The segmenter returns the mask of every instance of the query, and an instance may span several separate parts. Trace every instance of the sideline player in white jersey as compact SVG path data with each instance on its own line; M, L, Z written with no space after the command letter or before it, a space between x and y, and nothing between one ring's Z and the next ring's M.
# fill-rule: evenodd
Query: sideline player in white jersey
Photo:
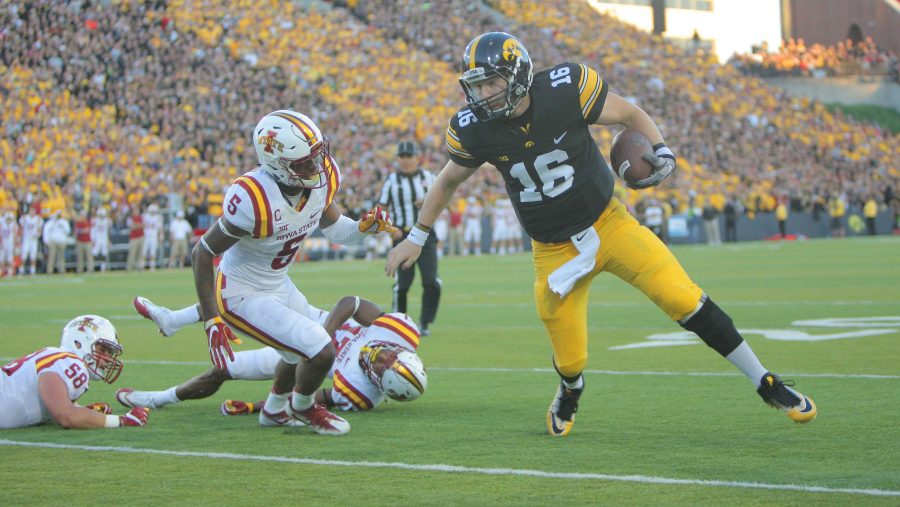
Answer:
M15 275L15 246L18 234L18 226L12 212L7 211L0 219L0 276L10 275L9 276Z
M110 240L109 236L111 227L111 219L107 216L107 212L105 208L99 208L94 218L91 222L92 254L95 259L102 259L100 262L100 271L105 272L107 268L107 264L109 260L109 250Z
M463 255L469 255L470 251L474 251L474 255L481 255L482 228L481 223L484 210L482 206L474 196L470 196L467 200L466 206L463 217L464 233L464 246Z
M511 202L508 198L501 196L494 201L491 215L492 221L492 245L491 254L505 255L508 253L514 253L510 241L509 214L514 213Z
M140 407L133 408L124 415L113 415L107 403L93 403L83 408L75 403L88 389L90 380L101 380L111 385L118 377L124 365L118 358L122 351L115 329L107 319L94 315L83 315L72 320L64 327L60 347L47 347L13 361L0 368L0 429L17 428L42 424L52 420L64 428L111 428L146 425L148 410Z
M181 210L176 210L175 217L170 223L168 228L170 244L170 256L168 262L168 268L183 268L185 258L188 252L188 243L193 234L193 229L190 224L184 217L184 212Z
M43 226L43 220L33 207L29 207L26 215L20 217L19 221L22 240L20 254L20 263L19 274L24 274L27 262L30 275L35 275L38 250L38 241L41 237Z
M347 295L337 302L330 313L310 306L310 318L322 325L332 338L338 353L329 375L333 381L333 386L316 391L316 401L329 408L336 407L343 411L366 411L374 408L387 398L399 401L412 401L421 396L427 387L427 374L421 360L416 354L420 338L417 326L408 315L397 313L385 314L374 302ZM271 346L255 350L236 352L234 361L227 361L225 369L214 368L163 391L138 391L128 388L118 389L116 396L120 403L128 407L158 408L183 401L206 398L217 392L224 382L231 380L271 380L281 356ZM174 311L155 304L143 297L135 297L133 304L139 313L156 324L164 336L170 336L183 327L200 321L196 305ZM248 402L237 400L225 400L221 406L222 415L242 415L260 412L264 402ZM260 425L271 426L269 419L260 416Z
M156 269L158 257L160 239L163 234L163 228L162 217L159 212L159 208L157 204L151 203L142 215L144 227L144 239L143 250L141 254L141 268L148 267L152 271Z
M192 263L201 316L204 321L212 363L220 369L225 369L228 358L235 358L228 341L235 340L231 327L279 351L281 360L276 368L273 386L260 415L276 424L290 424L299 420L319 434L338 435L348 432L350 424L315 401L315 393L331 368L336 352L328 333L307 315L308 302L288 277L288 269L295 259L301 241L321 225L323 234L331 241L346 245L361 243L365 233L373 234L394 229L386 213L378 206L366 212L359 223L343 215L339 206L333 202L340 184L340 170L328 151L328 141L309 117L290 110L280 110L264 115L251 135L261 166L237 178L227 190L223 201L224 214L201 238L192 253ZM213 265L214 257L221 256L217 271Z

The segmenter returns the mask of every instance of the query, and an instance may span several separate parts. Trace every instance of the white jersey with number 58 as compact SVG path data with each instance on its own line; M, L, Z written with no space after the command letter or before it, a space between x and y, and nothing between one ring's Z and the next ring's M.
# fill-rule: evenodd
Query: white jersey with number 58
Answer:
M324 161L330 175L327 185L320 188L301 190L300 201L294 206L283 196L274 178L260 168L249 172L236 179L227 191L224 200L224 218L234 226L250 233L224 253L219 268L227 280L234 280L242 284L251 284L256 292L278 289L299 248L299 243L317 228L323 212L332 203L340 184L340 173L336 163L329 155Z
M50 414L39 398L38 377L45 374L57 374L65 383L69 398L73 402L82 396L89 386L89 372L83 361L75 355L64 350L54 347L48 347L11 362L0 368L0 429L24 427L43 423L50 420Z

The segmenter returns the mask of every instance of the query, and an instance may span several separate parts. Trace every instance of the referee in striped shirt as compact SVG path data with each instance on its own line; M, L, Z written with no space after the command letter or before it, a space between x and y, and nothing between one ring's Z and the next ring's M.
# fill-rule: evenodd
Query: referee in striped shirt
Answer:
M417 221L421 206L428 190L435 178L434 174L419 168L416 145L411 141L401 141L398 145L397 153L400 170L389 175L382 189L379 200L380 205L387 208L395 226L399 229L393 239L395 246L405 238ZM421 271L423 290L421 313L419 324L421 334L427 336L429 332L428 327L435 320L441 293L441 282L438 275L437 239L435 233L431 231L416 263ZM393 311L407 313L407 295L415 276L415 264L407 269L399 269L396 275L393 290Z

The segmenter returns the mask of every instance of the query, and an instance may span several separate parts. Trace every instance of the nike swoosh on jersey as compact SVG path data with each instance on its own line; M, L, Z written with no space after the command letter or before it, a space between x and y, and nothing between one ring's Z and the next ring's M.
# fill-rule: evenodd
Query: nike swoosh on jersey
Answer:
M559 144L566 135L567 133L567 131L564 132L564 133L557 138L554 138L554 144Z
M580 241L585 237L587 233L585 232L583 233L577 237L576 236L576 241Z

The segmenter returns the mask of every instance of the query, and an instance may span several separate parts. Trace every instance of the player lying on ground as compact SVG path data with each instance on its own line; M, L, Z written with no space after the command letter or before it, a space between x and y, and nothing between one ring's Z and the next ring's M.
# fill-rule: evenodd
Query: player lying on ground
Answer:
M135 407L124 415L113 415L109 405L105 403L93 403L83 408L75 403L87 390L91 379L113 384L121 372L123 365L118 358L122 352L115 329L107 319L94 315L83 315L72 320L64 327L60 347L46 347L2 366L0 377L0 429L23 427L42 424L52 420L66 429L112 428L146 425L148 412L145 408Z
M372 409L387 398L399 401L412 401L422 395L427 386L427 376L423 363L416 353L419 341L418 327L407 315L399 313L384 314L374 302L347 295L338 301L330 313L310 306L310 318L322 324L334 341L338 354L329 375L333 381L333 386L316 391L316 401L328 407L348 411L363 411ZM140 391L124 388L117 391L117 398L124 406L157 408L187 400L211 397L227 380L272 380L280 356L273 348L266 347L257 350L237 352L233 361L227 361L225 370L213 367L204 373L163 391ZM162 336L170 336L186 325L199 322L199 315L195 305L175 311L156 305L142 296L132 301L139 314L156 323ZM264 402L248 402L227 399L221 406L222 415L240 415L260 412ZM261 416L259 420L261 426L280 426L276 422Z

